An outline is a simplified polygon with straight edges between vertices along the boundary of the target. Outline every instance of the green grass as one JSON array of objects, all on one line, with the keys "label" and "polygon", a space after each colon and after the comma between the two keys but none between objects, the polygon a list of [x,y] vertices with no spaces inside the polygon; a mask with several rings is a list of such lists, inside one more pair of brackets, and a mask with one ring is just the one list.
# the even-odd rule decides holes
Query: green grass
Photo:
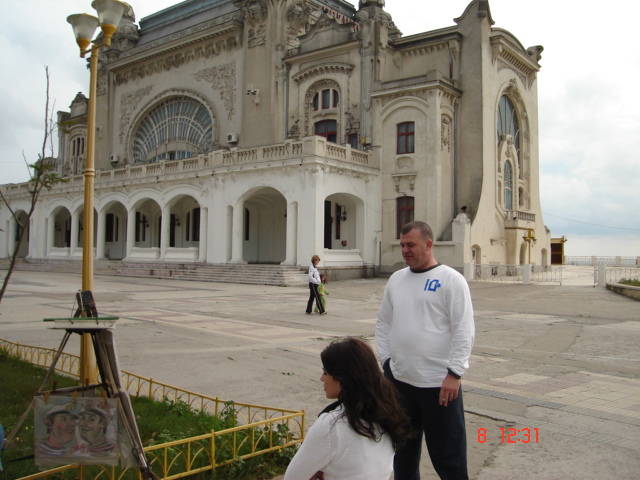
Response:
[{"label": "green grass", "polygon": [[627,285],[640,287],[640,280],[622,279],[619,283]]},{"label": "green grass", "polygon": [[[227,405],[217,417],[194,411],[186,403],[169,401],[159,402],[144,398],[131,398],[141,436],[144,445],[153,445],[221,430],[236,426],[236,414],[231,405]],[[26,409],[33,396],[43,379],[46,370],[9,357],[0,349],[0,421],[8,434]],[[253,480],[270,478],[283,472],[295,452],[295,448],[289,447],[283,451],[259,456],[246,461],[239,461],[227,466],[218,468],[215,472],[208,472],[192,477],[194,479],[232,479]],[[37,472],[38,468],[34,464],[32,459],[13,461],[11,460],[33,454],[33,416],[31,415],[24,423],[16,438],[15,443],[4,451],[2,457],[5,471],[0,472],[0,480],[11,480]],[[229,443],[230,437],[223,436],[215,441],[218,458],[231,450]],[[57,387],[71,386],[76,384],[76,380],[56,374],[52,381]],[[275,437],[285,436],[289,433],[281,428],[274,432]],[[77,478],[71,475],[61,475],[55,478]],[[259,429],[255,429],[254,435],[259,436]],[[245,433],[237,437],[239,442]]]}]

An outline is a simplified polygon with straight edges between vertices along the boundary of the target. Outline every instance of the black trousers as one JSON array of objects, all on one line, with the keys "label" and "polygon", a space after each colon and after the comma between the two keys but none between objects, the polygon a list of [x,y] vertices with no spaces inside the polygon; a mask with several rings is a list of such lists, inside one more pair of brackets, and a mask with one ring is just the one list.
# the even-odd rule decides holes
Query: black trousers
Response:
[{"label": "black trousers", "polygon": [[466,437],[462,391],[460,391],[458,397],[446,407],[439,405],[438,401],[440,388],[419,388],[396,380],[391,373],[388,360],[384,366],[385,375],[393,382],[400,394],[400,400],[411,420],[412,424],[416,430],[417,435],[409,439],[396,453],[394,459],[394,480],[420,480],[419,464],[421,455],[422,436],[424,435],[429,455],[434,468],[441,479],[446,480],[468,480],[466,445]]},{"label": "black trousers", "polygon": [[313,303],[315,300],[319,313],[324,313],[324,309],[318,293],[318,285],[310,282],[309,284],[310,294],[306,309],[306,313],[312,313],[312,309]]}]

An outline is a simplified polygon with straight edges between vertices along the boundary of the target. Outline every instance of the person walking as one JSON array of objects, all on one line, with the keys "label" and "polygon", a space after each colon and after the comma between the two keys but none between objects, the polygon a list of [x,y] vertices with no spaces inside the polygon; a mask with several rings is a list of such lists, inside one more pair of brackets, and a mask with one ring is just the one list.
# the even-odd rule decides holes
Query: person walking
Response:
[{"label": "person walking", "polygon": [[393,466],[394,447],[400,444],[410,433],[409,422],[400,405],[395,388],[383,375],[371,348],[361,340],[354,338],[347,338],[335,341],[326,347],[320,355],[323,367],[322,381],[326,397],[335,401],[324,409],[307,433],[303,443],[286,470],[284,480],[389,480]]},{"label": "person walking", "polygon": [[433,235],[428,223],[417,221],[406,225],[401,229],[400,244],[407,267],[394,273],[387,283],[377,319],[375,334],[379,358],[386,376],[393,382],[400,394],[401,401],[418,434],[407,441],[394,457],[395,480],[420,480],[419,466],[423,432],[431,461],[441,480],[468,480],[465,424],[461,384],[461,379],[468,367],[475,331],[471,298],[468,284],[462,275],[452,268],[438,263],[433,252]]},{"label": "person walking", "polygon": [[320,314],[325,314],[318,291],[318,288],[321,283],[319,271],[316,267],[320,261],[320,257],[317,255],[313,255],[308,273],[309,285],[310,292],[305,314],[311,314],[314,300]]}]

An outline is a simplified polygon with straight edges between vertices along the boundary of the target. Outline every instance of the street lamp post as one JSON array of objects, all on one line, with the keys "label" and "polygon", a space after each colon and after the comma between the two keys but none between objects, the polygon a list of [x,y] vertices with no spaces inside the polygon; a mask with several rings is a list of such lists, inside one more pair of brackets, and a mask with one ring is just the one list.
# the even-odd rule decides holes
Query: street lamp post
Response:
[{"label": "street lamp post", "polygon": [[[97,75],[97,68],[100,46],[111,46],[111,37],[115,32],[128,5],[118,0],[94,0],[91,5],[98,12],[98,18],[88,14],[75,14],[67,17],[67,21],[72,25],[77,44],[80,48],[80,55],[83,59],[90,52],[90,75],[89,96],[87,118],[87,145],[86,164],[84,172],[83,254],[82,269],[82,290],[91,292],[93,288],[93,240],[94,218],[94,188],[95,168],[94,164]],[[80,357],[80,379],[82,384],[86,385],[97,383],[97,369],[90,334],[86,333],[82,335]],[[100,24],[103,35],[102,42],[92,41],[96,29]],[[89,316],[85,310],[84,315]]]}]

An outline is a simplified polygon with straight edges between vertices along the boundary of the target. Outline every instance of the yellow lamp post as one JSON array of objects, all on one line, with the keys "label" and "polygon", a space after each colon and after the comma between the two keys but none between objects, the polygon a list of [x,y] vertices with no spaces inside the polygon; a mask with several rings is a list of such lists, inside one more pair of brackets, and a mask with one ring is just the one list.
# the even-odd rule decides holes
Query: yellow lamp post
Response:
[{"label": "yellow lamp post", "polygon": [[[98,12],[98,18],[88,14],[77,14],[71,15],[66,19],[72,26],[76,41],[80,49],[80,55],[83,59],[90,52],[90,76],[89,97],[87,117],[87,143],[86,166],[84,172],[84,192],[82,286],[82,291],[92,291],[93,285],[93,240],[94,218],[94,187],[95,169],[94,165],[97,76],[97,68],[100,46],[110,46],[112,36],[115,32],[128,5],[118,0],[94,0],[91,5]],[[97,369],[90,334],[82,334],[80,357],[80,382],[85,385],[97,383]],[[100,24],[103,37],[101,44],[92,40],[96,29]]]}]

